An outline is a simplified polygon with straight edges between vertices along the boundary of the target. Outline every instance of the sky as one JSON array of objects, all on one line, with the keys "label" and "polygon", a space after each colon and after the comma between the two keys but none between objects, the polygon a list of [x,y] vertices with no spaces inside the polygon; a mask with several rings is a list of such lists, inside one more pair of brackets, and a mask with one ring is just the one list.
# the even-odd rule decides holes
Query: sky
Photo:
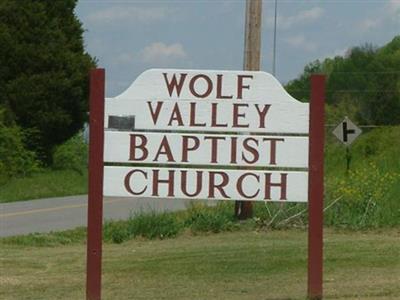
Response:
[{"label": "sky", "polygon": [[[86,50],[98,60],[98,67],[106,68],[106,97],[117,96],[130,86],[137,76],[144,71],[151,68],[171,68],[225,70],[242,70],[243,64],[245,1],[191,0],[179,1],[79,0],[75,12],[85,28],[84,39]],[[276,77],[283,84],[295,78],[301,74],[305,65],[317,59],[345,55],[349,48],[363,45],[367,43],[377,46],[383,46],[400,33],[400,0],[330,0],[320,1],[304,0],[288,1],[278,0],[277,27]],[[263,0],[262,29],[261,70],[272,73],[274,13],[275,1]]]}]

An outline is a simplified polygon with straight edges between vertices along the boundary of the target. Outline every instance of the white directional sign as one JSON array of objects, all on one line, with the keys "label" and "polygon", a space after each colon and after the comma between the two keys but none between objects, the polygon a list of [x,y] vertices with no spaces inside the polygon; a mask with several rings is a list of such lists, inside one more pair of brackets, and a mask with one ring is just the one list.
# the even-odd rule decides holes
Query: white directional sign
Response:
[{"label": "white directional sign", "polygon": [[308,157],[309,105],[298,101],[291,97],[273,76],[265,72],[152,69],[141,74],[127,90],[117,97],[105,99],[105,135],[104,158],[104,196],[113,196],[174,198],[197,199],[216,199],[306,202],[308,194]]},{"label": "white directional sign", "polygon": [[344,144],[348,146],[361,134],[362,130],[359,128],[346,116],[342,122],[333,130],[333,134]]}]

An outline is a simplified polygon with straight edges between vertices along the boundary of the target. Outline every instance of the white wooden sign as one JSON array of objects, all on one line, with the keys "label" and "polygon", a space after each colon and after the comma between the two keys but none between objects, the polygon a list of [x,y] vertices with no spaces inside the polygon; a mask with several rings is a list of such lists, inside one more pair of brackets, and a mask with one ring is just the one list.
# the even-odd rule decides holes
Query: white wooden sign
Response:
[{"label": "white wooden sign", "polygon": [[[309,106],[292,98],[272,75],[264,72],[152,69],[141,74],[125,92],[114,98],[106,98],[105,113],[105,136],[104,161],[109,164],[118,163],[104,168],[104,196],[115,196],[206,199],[216,199],[307,202]],[[132,122],[128,131],[116,131],[107,128],[112,117],[129,117]]]}]

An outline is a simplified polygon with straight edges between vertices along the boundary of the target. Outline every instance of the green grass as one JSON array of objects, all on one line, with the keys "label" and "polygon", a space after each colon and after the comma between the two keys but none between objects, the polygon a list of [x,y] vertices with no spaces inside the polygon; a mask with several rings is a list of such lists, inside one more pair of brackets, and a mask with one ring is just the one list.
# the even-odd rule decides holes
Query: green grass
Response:
[{"label": "green grass", "polygon": [[40,198],[57,197],[72,195],[87,194],[87,171],[82,175],[75,171],[69,170],[45,170],[29,177],[21,178],[15,178],[11,179],[5,184],[0,186],[0,203],[27,200]]},{"label": "green grass", "polygon": [[[157,240],[144,240],[139,238],[120,244],[105,244],[103,250],[103,299],[305,299],[307,279],[307,233],[303,230],[262,231],[242,231],[208,235],[196,235],[184,234],[175,239]],[[356,232],[325,230],[324,299],[400,299],[400,287],[398,283],[400,276],[400,247],[398,230],[391,229],[382,231],[370,231]],[[83,243],[73,243],[69,245],[46,247],[38,247],[15,245],[2,245],[0,249],[0,299],[84,299],[86,247]]]},{"label": "green grass", "polygon": [[350,149],[351,157],[350,171],[346,173],[345,147],[338,142],[333,136],[328,136],[328,142],[325,152],[325,191],[325,206],[338,199],[336,204],[326,212],[326,225],[331,225],[355,228],[367,228],[385,226],[400,226],[400,220],[400,126],[375,128],[360,136],[352,145]]},{"label": "green grass", "polygon": [[[400,172],[400,160],[398,159],[400,155],[400,126],[387,126],[367,131],[367,130],[356,139],[350,147],[351,159],[350,169],[355,170],[363,166],[367,167],[370,163],[374,163],[383,172],[387,172],[391,171]],[[346,176],[346,147],[335,138],[329,130],[326,133],[325,161],[326,177],[337,176]]]},{"label": "green grass", "polygon": [[10,246],[31,247],[53,247],[65,245],[69,245],[82,243],[86,242],[86,234],[87,232],[86,227],[79,227],[74,229],[62,231],[46,233],[33,233],[25,235],[13,236],[8,237],[0,238],[0,247],[8,245]]},{"label": "green grass", "polygon": [[137,237],[141,237],[149,239],[155,239],[157,238],[162,239],[176,237],[183,229],[183,224],[179,217],[179,213],[170,213],[166,212],[162,213],[157,213],[153,211],[145,213],[140,212],[133,215],[126,221],[109,221],[104,224],[104,237],[105,241],[111,241],[115,243],[121,243],[129,239]]}]

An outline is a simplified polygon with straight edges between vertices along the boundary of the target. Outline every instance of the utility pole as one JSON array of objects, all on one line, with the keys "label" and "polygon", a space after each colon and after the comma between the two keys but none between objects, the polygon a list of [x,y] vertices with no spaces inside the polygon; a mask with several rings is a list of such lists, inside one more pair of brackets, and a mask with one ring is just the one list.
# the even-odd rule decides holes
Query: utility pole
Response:
[{"label": "utility pole", "polygon": [[[243,66],[244,70],[253,71],[260,71],[260,65],[261,36],[262,18],[262,0],[246,0],[245,25],[244,54],[244,61]],[[235,206],[235,216],[239,219],[243,220],[252,217],[252,203],[249,201],[236,201]]]},{"label": "utility pole", "polygon": [[277,12],[278,0],[275,0],[275,5],[274,22],[274,33],[273,50],[273,64],[272,73],[275,77],[276,75],[276,43],[277,25]]},{"label": "utility pole", "polygon": [[260,71],[260,58],[261,40],[262,6],[262,0],[246,0],[245,30],[244,51],[244,60],[243,69],[250,71]]}]

